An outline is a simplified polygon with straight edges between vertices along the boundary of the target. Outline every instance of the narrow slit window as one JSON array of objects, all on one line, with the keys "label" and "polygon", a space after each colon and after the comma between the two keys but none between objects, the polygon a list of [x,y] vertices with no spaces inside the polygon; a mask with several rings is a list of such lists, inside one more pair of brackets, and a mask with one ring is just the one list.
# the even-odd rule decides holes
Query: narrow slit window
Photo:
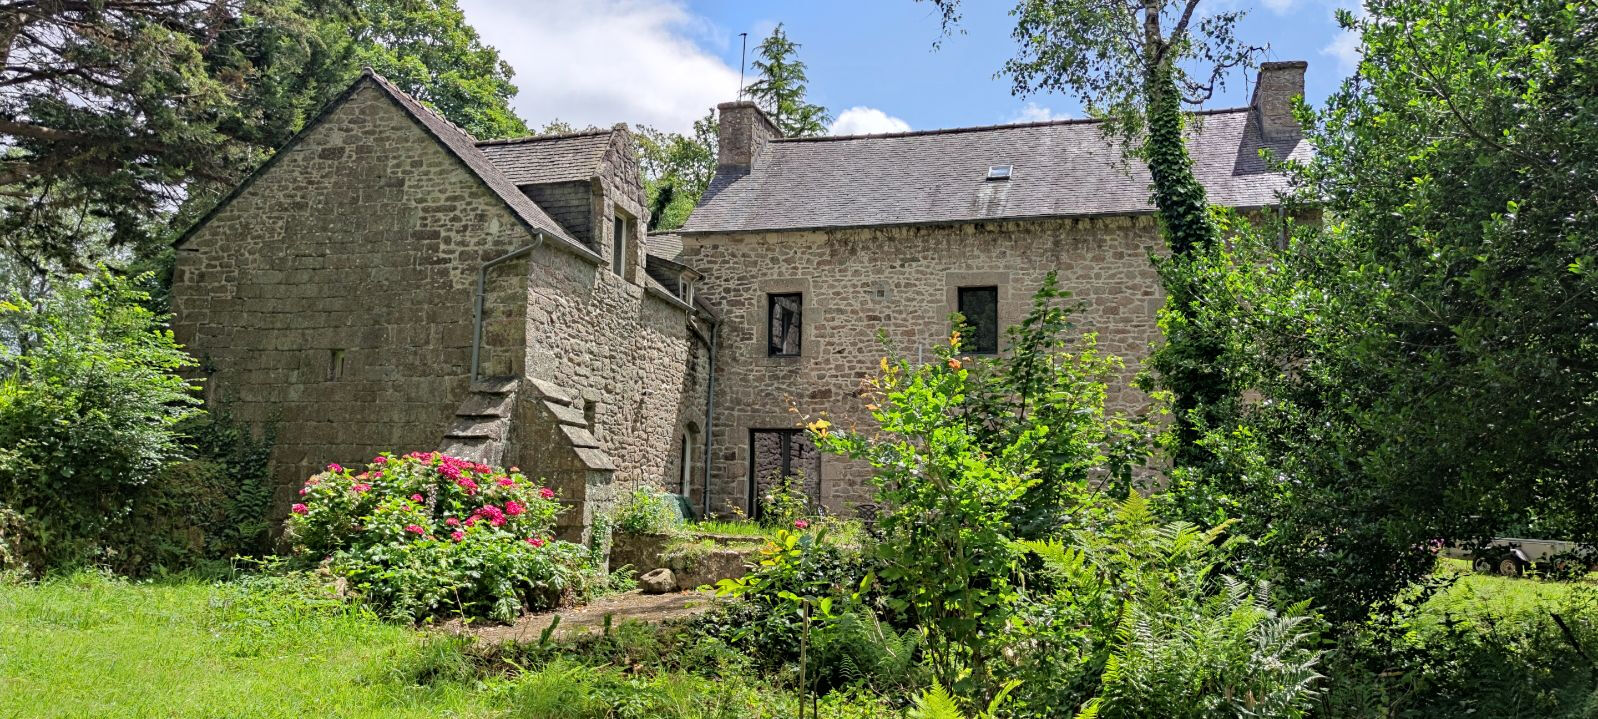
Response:
[{"label": "narrow slit window", "polygon": [[614,273],[619,276],[625,276],[626,264],[627,240],[627,219],[618,213],[613,220],[613,247],[612,268]]},{"label": "narrow slit window", "polygon": [[958,288],[958,311],[964,318],[969,328],[969,336],[965,338],[962,344],[963,349],[975,354],[997,354],[999,345],[998,340],[999,323],[998,312],[998,288],[993,286]]},{"label": "narrow slit window", "polygon": [[798,293],[768,294],[768,319],[769,333],[768,356],[799,356],[801,351],[802,319],[802,294]]}]

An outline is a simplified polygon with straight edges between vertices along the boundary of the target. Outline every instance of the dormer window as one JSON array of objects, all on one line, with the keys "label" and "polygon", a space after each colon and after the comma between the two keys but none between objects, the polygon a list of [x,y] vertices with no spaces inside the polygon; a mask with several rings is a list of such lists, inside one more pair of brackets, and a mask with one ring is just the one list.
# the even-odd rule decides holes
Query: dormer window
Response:
[{"label": "dormer window", "polygon": [[1002,165],[990,165],[987,174],[986,179],[990,181],[1006,181],[1011,179],[1013,166],[1008,164]]}]

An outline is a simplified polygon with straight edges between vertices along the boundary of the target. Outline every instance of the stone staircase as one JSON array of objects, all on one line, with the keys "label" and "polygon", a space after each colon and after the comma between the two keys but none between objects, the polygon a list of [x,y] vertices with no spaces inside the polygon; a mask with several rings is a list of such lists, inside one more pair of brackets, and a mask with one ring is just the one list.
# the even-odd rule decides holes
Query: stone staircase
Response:
[{"label": "stone staircase", "polygon": [[454,420],[444,436],[442,451],[446,454],[489,465],[503,465],[519,381],[513,377],[494,377],[473,383],[466,397],[456,411]]},{"label": "stone staircase", "polygon": [[517,466],[528,476],[554,489],[565,508],[557,520],[556,535],[569,541],[587,542],[594,520],[614,503],[612,480],[616,467],[594,434],[590,408],[580,394],[537,378],[495,377],[474,382],[444,434],[441,452],[491,466]]}]

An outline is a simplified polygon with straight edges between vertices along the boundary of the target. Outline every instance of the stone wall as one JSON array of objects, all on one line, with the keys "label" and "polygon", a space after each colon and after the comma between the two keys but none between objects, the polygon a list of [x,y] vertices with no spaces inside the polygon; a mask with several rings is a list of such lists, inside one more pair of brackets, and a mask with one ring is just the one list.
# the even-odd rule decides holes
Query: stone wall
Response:
[{"label": "stone wall", "polygon": [[[385,94],[368,82],[326,117],[178,248],[173,291],[176,336],[202,361],[210,401],[225,401],[238,419],[277,431],[272,461],[279,510],[286,507],[292,487],[327,462],[355,463],[384,450],[404,451],[435,447],[468,387],[476,271],[480,264],[531,242],[531,235],[494,196]],[[490,344],[518,343],[519,306],[493,303],[490,308]],[[516,292],[526,262],[496,268],[495,293]],[[489,358],[496,370],[517,371],[520,357],[501,354]]]},{"label": "stone wall", "polygon": [[[697,322],[683,302],[648,288],[649,279],[644,270],[644,229],[648,220],[635,157],[625,133],[615,133],[617,145],[606,153],[594,186],[594,208],[588,236],[606,238],[594,245],[608,264],[598,266],[568,253],[541,253],[531,272],[527,302],[527,375],[577,391],[593,421],[593,431],[615,467],[613,491],[622,493],[642,482],[676,491],[681,481],[680,449],[684,432],[703,423],[706,351],[689,327]],[[629,220],[626,258],[612,258],[611,226],[618,212]],[[619,261],[625,271],[618,277],[611,265]]]},{"label": "stone wall", "polygon": [[[1156,312],[1163,300],[1149,257],[1161,244],[1152,218],[1123,218],[977,223],[948,226],[861,228],[829,231],[684,235],[683,262],[704,274],[697,293],[724,316],[717,359],[711,508],[749,510],[750,430],[798,427],[804,417],[827,413],[839,427],[871,426],[857,391],[862,379],[875,374],[884,350],[876,335],[880,331],[911,360],[930,357],[930,347],[946,342],[958,286],[998,285],[1001,327],[1023,318],[1032,295],[1049,269],[1058,269],[1061,286],[1087,305],[1076,319],[1082,331],[1098,331],[1101,350],[1126,358],[1125,384],[1157,336]],[[803,343],[800,357],[767,357],[766,293],[803,292]],[[870,499],[866,468],[827,455],[822,462],[820,496],[834,512]],[[1144,406],[1143,395],[1126,386],[1111,389],[1111,407],[1132,410]]]}]

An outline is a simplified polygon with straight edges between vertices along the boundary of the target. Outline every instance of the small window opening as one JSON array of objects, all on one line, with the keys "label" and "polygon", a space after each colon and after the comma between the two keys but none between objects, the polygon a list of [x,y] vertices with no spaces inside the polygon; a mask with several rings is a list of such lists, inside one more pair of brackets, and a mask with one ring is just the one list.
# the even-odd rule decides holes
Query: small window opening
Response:
[{"label": "small window opening", "polygon": [[998,350],[998,288],[994,286],[958,287],[958,309],[969,329],[969,335],[962,343],[962,349],[975,354],[996,354]]},{"label": "small window opening", "polygon": [[799,356],[801,352],[802,318],[802,294],[798,293],[768,294],[768,319],[769,333],[768,356]]},{"label": "small window opening", "polygon": [[625,276],[627,252],[627,219],[619,213],[614,216],[613,227],[613,247],[612,268],[614,273],[619,276]]},{"label": "small window opening", "polygon": [[327,381],[335,381],[341,379],[344,374],[346,354],[344,349],[331,349],[329,352],[329,362],[327,376]]},{"label": "small window opening", "polygon": [[993,165],[989,166],[986,178],[988,180],[1010,180],[1012,175],[1013,166],[1008,164],[1002,165]]}]

